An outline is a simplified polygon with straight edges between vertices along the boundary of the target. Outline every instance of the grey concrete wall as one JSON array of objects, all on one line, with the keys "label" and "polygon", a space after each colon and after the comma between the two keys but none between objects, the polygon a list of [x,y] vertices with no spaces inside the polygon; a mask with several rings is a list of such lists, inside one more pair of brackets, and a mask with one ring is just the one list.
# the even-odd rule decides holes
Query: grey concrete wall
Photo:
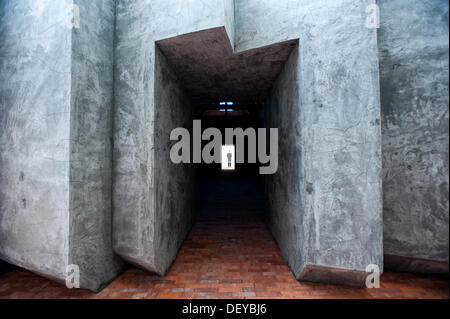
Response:
[{"label": "grey concrete wall", "polygon": [[[194,0],[185,1],[169,0],[155,0],[150,3],[143,0],[124,1],[118,0],[116,4],[115,78],[115,93],[113,172],[113,243],[115,252],[125,259],[148,270],[163,273],[168,270],[154,268],[158,263],[154,258],[156,249],[162,241],[156,238],[157,234],[167,234],[166,230],[155,229],[156,223],[155,218],[157,203],[163,200],[155,197],[157,192],[156,176],[155,137],[155,101],[158,97],[155,91],[155,41],[187,33],[213,28],[226,26],[225,18],[230,16],[231,12],[225,13],[225,0],[204,1]],[[161,196],[170,196],[162,191]],[[182,227],[180,233],[185,231]],[[229,35],[233,32],[227,31]]]},{"label": "grey concrete wall", "polygon": [[154,44],[151,38],[153,22],[149,6],[145,1],[116,1],[115,55],[114,72],[114,100],[115,104],[113,137],[114,141],[113,158],[113,241],[114,251],[124,258],[137,264],[141,261],[140,265],[148,269],[152,269],[153,233],[153,197],[154,193],[153,180],[153,129],[153,112]]},{"label": "grey concrete wall", "polygon": [[299,242],[302,219],[302,193],[300,189],[300,182],[301,166],[300,159],[301,145],[299,125],[299,115],[298,68],[299,51],[297,46],[291,53],[271,91],[270,95],[265,104],[265,128],[279,128],[278,161],[278,170],[276,174],[265,176],[265,197],[267,213],[266,221],[281,250],[283,257],[297,276],[301,266],[302,256]]},{"label": "grey concrete wall", "polygon": [[[290,57],[273,90],[268,104],[280,112],[270,110],[269,125],[277,125],[296,142],[291,148],[285,139],[280,144],[280,160],[279,172],[268,186],[268,193],[287,199],[284,203],[271,196],[269,223],[286,259],[299,279],[360,284],[367,264],[382,264],[380,91],[378,85],[377,30],[365,28],[366,8],[374,0],[296,1],[255,0],[123,1],[94,1],[74,0],[80,8],[81,28],[75,31],[67,27],[68,2],[2,0],[0,7],[0,258],[57,280],[63,280],[67,263],[81,264],[83,287],[98,289],[116,275],[121,265],[111,251],[111,118],[113,82],[115,78],[113,225],[115,250],[123,257],[145,268],[162,274],[167,270],[192,221],[191,211],[182,213],[183,204],[190,206],[191,193],[181,191],[191,181],[192,174],[181,166],[175,168],[167,161],[168,131],[171,126],[185,126],[190,113],[180,113],[188,100],[164,58],[155,47],[155,41],[195,31],[224,27],[235,51],[239,52],[291,39],[299,39],[300,47]],[[386,254],[448,263],[448,4],[443,1],[383,1],[378,2],[381,8],[381,27],[379,35],[383,115],[384,242]],[[112,74],[114,8],[117,12],[114,78]],[[282,216],[278,207],[286,208],[287,214]],[[170,104],[172,109],[169,114],[163,107]]]},{"label": "grey concrete wall", "polygon": [[70,219],[69,264],[77,264],[80,268],[81,286],[93,290],[99,290],[116,277],[120,270],[120,260],[112,251],[111,190],[113,86],[113,55],[115,0],[74,0],[80,11],[80,28],[73,28],[72,45],[72,73],[70,159]]},{"label": "grey concrete wall", "polygon": [[[376,264],[383,270],[381,183],[381,141],[379,87],[378,80],[377,35],[376,30],[366,28],[366,7],[375,2],[367,0],[311,1],[236,0],[235,5],[236,37],[235,50],[240,51],[278,41],[299,38],[298,82],[300,111],[298,128],[301,141],[300,166],[300,192],[304,194],[300,208],[301,219],[299,244],[301,248],[299,269],[292,269],[299,279],[363,285],[366,267],[370,264]],[[288,250],[283,255],[290,255]]]},{"label": "grey concrete wall", "polygon": [[170,148],[175,142],[170,140],[170,134],[173,129],[180,127],[188,129],[192,133],[193,108],[189,98],[161,51],[156,46],[155,93],[155,182],[156,188],[155,219],[155,240],[154,244],[156,269],[159,274],[165,274],[174,260],[181,245],[193,224],[194,220],[194,166],[189,164],[175,164],[170,161]]},{"label": "grey concrete wall", "polygon": [[[303,8],[300,44],[300,124],[302,144],[302,169],[301,188],[305,195],[302,237],[305,266],[300,278],[358,285],[364,285],[366,266],[376,264],[383,271],[382,220],[381,142],[378,57],[377,50],[377,30],[366,28],[366,8],[375,1],[356,1],[326,1],[316,1]],[[317,265],[318,274],[329,272],[330,277],[317,277],[308,265]],[[338,269],[335,273],[326,267]]]},{"label": "grey concrete wall", "polygon": [[[307,5],[312,1],[304,0],[286,0],[282,1],[272,0],[234,0],[235,14],[235,51],[244,51],[258,47],[269,45],[275,43],[299,38],[301,31],[302,16],[313,13],[309,8],[313,4]],[[323,6],[326,6],[325,1],[313,1],[318,2]]]},{"label": "grey concrete wall", "polygon": [[230,41],[232,48],[234,48],[235,38],[235,12],[234,14],[235,8],[235,1],[233,0],[223,0],[224,2],[225,28],[226,31]]},{"label": "grey concrete wall", "polygon": [[66,4],[61,1],[7,0],[0,2],[0,258],[12,263],[60,281],[64,280],[69,251],[69,182],[70,115],[72,40],[72,30],[65,25],[66,17]]},{"label": "grey concrete wall", "polygon": [[449,260],[449,126],[448,31],[448,1],[433,0],[417,1],[398,0],[394,1],[380,0],[381,22],[379,38],[383,147],[383,191],[384,213],[384,247],[385,254],[445,262]]},{"label": "grey concrete wall", "polygon": [[[0,32],[0,68],[1,72],[0,95],[0,168],[0,258],[61,282],[65,281],[67,264],[77,264],[80,268],[81,287],[97,291],[119,274],[120,262],[113,254],[111,240],[111,131],[113,84],[113,47],[114,1],[11,1],[1,1]],[[80,29],[72,29],[68,22],[73,3],[80,9]]]}]

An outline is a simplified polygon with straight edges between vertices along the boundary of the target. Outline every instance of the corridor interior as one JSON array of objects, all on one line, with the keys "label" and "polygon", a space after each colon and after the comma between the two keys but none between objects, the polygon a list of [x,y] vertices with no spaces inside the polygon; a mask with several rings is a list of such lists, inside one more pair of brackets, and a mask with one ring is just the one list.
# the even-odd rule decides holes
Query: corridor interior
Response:
[{"label": "corridor interior", "polygon": [[[303,282],[297,281],[284,260],[278,247],[264,221],[264,180],[258,173],[258,164],[237,164],[235,171],[222,171],[219,164],[196,164],[196,221],[183,244],[167,276],[160,277],[127,264],[124,273],[99,293],[90,292],[86,290],[70,289],[22,269],[17,268],[0,275],[0,298],[396,298],[448,298],[448,280],[409,274],[384,273],[380,289],[368,289]],[[255,127],[261,124],[264,105],[258,104],[239,106],[235,104],[229,112],[219,108],[213,109],[196,108],[196,118],[201,120],[204,127],[214,126],[220,129],[227,127]]]},{"label": "corridor interior", "polygon": [[[265,128],[267,105],[260,101],[266,101],[269,92],[273,93],[272,101],[279,109],[271,109],[272,123],[279,121],[280,155],[284,150],[283,172],[277,176],[277,182],[271,179],[271,192],[265,192],[267,177],[259,174],[260,163],[250,164],[236,164],[235,171],[222,171],[220,164],[182,164],[195,166],[195,221],[166,276],[157,276],[127,263],[122,274],[98,293],[80,289],[68,289],[64,286],[19,268],[7,269],[0,276],[0,298],[419,298],[448,298],[448,280],[418,275],[386,272],[382,276],[380,289],[366,289],[297,281],[287,264],[265,222],[267,203],[266,193],[275,197],[280,187],[290,190],[288,182],[295,183],[295,179],[289,177],[286,172],[290,173],[294,141],[290,140],[293,134],[296,105],[288,94],[296,94],[295,82],[298,41],[291,41],[244,53],[232,54],[230,43],[223,30],[211,30],[160,41],[156,64],[160,78],[158,82],[160,121],[161,140],[167,141],[169,134],[165,134],[174,120],[189,122],[193,119],[201,119],[202,128],[213,127],[220,128],[223,137],[225,128]],[[177,110],[173,107],[177,91],[181,97],[187,96],[192,100],[180,99]],[[165,166],[168,152],[162,152],[161,161]],[[192,111],[184,108],[193,105],[193,118],[186,118]],[[280,82],[279,88],[273,91],[275,80]],[[178,86],[178,79],[182,85],[183,91]],[[172,76],[171,69],[175,70],[176,76]],[[182,95],[184,88],[188,95]],[[279,73],[285,74],[280,80]]]}]

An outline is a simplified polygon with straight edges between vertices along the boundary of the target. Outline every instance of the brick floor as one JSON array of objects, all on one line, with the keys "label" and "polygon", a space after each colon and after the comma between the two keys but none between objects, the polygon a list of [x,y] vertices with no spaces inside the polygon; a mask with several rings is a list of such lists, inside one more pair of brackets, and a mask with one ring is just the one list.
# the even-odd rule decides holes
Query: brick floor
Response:
[{"label": "brick floor", "polygon": [[223,207],[212,214],[207,212],[202,214],[183,245],[168,275],[164,278],[157,277],[131,266],[120,276],[101,292],[97,294],[82,290],[69,289],[24,270],[15,270],[0,276],[0,298],[449,298],[449,280],[410,274],[383,273],[380,289],[364,289],[296,281],[282,257],[278,248],[265,224],[258,209]]}]

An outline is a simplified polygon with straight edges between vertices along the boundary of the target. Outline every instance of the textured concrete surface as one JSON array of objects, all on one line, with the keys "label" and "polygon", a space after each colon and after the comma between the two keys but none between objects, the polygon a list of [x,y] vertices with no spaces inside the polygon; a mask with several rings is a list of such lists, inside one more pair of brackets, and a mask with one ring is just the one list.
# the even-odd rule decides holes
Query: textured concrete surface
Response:
[{"label": "textured concrete surface", "polygon": [[449,111],[448,22],[448,1],[409,1],[403,0],[391,1],[378,1],[381,11],[381,25],[379,37],[383,146],[383,191],[384,213],[384,248],[386,254],[448,263],[449,259]]},{"label": "textured concrete surface", "polygon": [[[154,207],[145,212],[145,220],[134,220],[135,216],[131,214],[121,215],[121,210],[114,214],[115,231],[114,235],[115,250],[123,258],[145,269],[160,275],[164,275],[172,263],[185,237],[192,226],[194,218],[194,166],[172,164],[170,157],[170,149],[173,143],[170,139],[170,134],[173,129],[181,127],[191,130],[193,114],[193,110],[190,100],[175,74],[156,45],[155,49],[154,98],[154,123],[152,135],[154,139],[153,160],[150,167],[143,167],[143,171],[149,170],[153,177],[155,185],[152,193],[148,194],[151,198]],[[130,241],[130,235],[134,235],[133,241]],[[135,234],[137,226],[139,232]]]},{"label": "textured concrete surface", "polygon": [[[312,13],[310,7],[314,8],[314,4],[308,4],[309,1],[287,0],[283,1],[269,0],[235,0],[235,51],[239,52],[276,43],[299,38],[302,20],[304,16]],[[318,3],[318,7],[323,6],[329,6],[330,4],[325,5],[323,1],[313,1]]]},{"label": "textured concrete surface", "polygon": [[[381,144],[379,78],[376,30],[365,28],[365,8],[375,1],[333,1],[333,6],[327,1],[315,1],[302,9],[303,14],[301,18],[299,89],[300,93],[300,131],[302,147],[301,159],[302,169],[300,176],[301,190],[304,195],[301,237],[303,261],[304,265],[324,266],[354,271],[355,277],[370,264],[375,264],[383,271],[381,163]],[[309,280],[308,276],[300,274],[299,279]],[[323,279],[333,283],[332,277]]]},{"label": "textured concrete surface", "polygon": [[227,33],[229,40],[230,44],[234,50],[235,36],[235,0],[224,0],[224,4],[225,26],[225,30]]},{"label": "textured concrete surface", "polygon": [[73,28],[72,45],[72,75],[70,153],[70,219],[69,264],[77,264],[80,268],[81,287],[97,290],[102,288],[116,277],[120,271],[121,261],[112,251],[111,187],[112,179],[112,122],[113,100],[113,47],[115,8],[115,1],[111,0],[74,0],[80,11],[80,28]]},{"label": "textured concrete surface", "polygon": [[278,245],[285,260],[296,276],[299,275],[302,260],[300,240],[302,213],[301,200],[303,196],[300,187],[299,179],[301,171],[301,164],[300,160],[301,146],[299,126],[299,115],[298,68],[298,45],[290,55],[272,89],[264,107],[265,127],[270,128],[278,128],[280,137],[278,147],[278,169],[276,174],[265,176],[266,221]]},{"label": "textured concrete surface", "polygon": [[[158,246],[163,243],[172,247],[177,247],[188,226],[180,224],[179,210],[163,223],[155,220],[155,215],[162,216],[155,210],[163,206],[172,195],[166,192],[174,187],[178,189],[179,185],[167,185],[159,191],[157,182],[160,181],[156,171],[161,168],[156,165],[158,161],[156,127],[155,117],[160,106],[155,101],[171,102],[168,90],[163,90],[168,96],[162,99],[155,92],[155,67],[162,59],[157,61],[155,55],[155,42],[182,34],[213,28],[227,27],[233,13],[229,11],[232,7],[228,0],[200,1],[157,0],[152,2],[136,0],[134,1],[116,1],[115,77],[114,151],[113,156],[113,209],[114,249],[120,256],[141,267],[159,273],[164,273],[168,270],[154,266],[165,264],[167,268],[170,263],[165,260],[158,264],[154,259]],[[175,229],[156,229],[165,225],[180,225]],[[173,250],[165,256],[171,256],[172,260],[175,256]],[[172,242],[168,236],[174,236]],[[226,34],[233,34],[228,29]]]},{"label": "textured concrete surface", "polygon": [[186,92],[164,56],[157,46],[156,50],[155,89],[155,174],[156,193],[155,214],[155,240],[154,244],[155,254],[155,262],[158,273],[165,274],[175,259],[182,244],[194,222],[194,165],[175,165],[170,158],[170,149],[174,143],[170,139],[170,133],[174,128],[183,127],[192,132],[192,121],[194,109]]},{"label": "textured concrete surface", "polygon": [[117,276],[121,262],[113,255],[111,240],[111,143],[114,1],[74,1],[80,10],[80,29],[71,29],[66,22],[72,2],[36,1],[2,1],[0,26],[1,110],[0,140],[1,168],[0,201],[0,257],[7,261],[64,283],[67,264],[77,264],[80,268],[81,287],[97,291]]},{"label": "textured concrete surface", "polygon": [[[342,283],[341,278],[333,277],[333,273],[328,277],[309,276],[311,267],[317,266],[321,269],[337,269],[354,271],[356,282],[360,282],[357,275],[370,264],[376,264],[382,268],[381,155],[380,108],[378,78],[377,39],[376,30],[365,28],[365,9],[372,1],[316,1],[312,2],[296,1],[251,1],[237,0],[235,4],[236,30],[236,51],[244,50],[268,44],[273,41],[282,41],[299,38],[298,80],[299,108],[297,131],[289,133],[291,140],[300,139],[299,156],[298,186],[302,195],[299,201],[297,222],[299,229],[295,229],[295,220],[283,220],[283,208],[295,207],[288,195],[283,203],[280,199],[279,220],[273,220],[280,229],[275,239],[281,244],[281,249],[299,280],[321,280]],[[278,98],[278,103],[288,105],[290,100],[283,96]],[[281,154],[280,161],[284,160]]]},{"label": "textured concrete surface", "polygon": [[444,262],[427,259],[422,259],[415,257],[408,257],[395,255],[385,254],[384,257],[384,266],[386,270],[398,272],[407,272],[425,274],[445,277],[449,278],[449,266],[448,262]]},{"label": "textured concrete surface", "polygon": [[65,3],[47,0],[39,1],[23,0],[0,1],[0,257],[8,262],[60,281],[64,279],[69,256],[69,211],[70,129],[71,65],[72,31],[65,26],[66,8]]}]

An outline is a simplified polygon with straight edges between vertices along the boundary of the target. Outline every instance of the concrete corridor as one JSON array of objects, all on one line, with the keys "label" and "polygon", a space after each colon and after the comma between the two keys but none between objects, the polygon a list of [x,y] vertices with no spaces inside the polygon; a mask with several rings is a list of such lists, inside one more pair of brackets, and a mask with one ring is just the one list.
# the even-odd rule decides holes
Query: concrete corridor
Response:
[{"label": "concrete corridor", "polygon": [[[162,0],[96,1],[8,0],[0,2],[0,260],[59,282],[60,288],[23,270],[0,275],[1,296],[167,297],[172,296],[275,297],[356,296],[360,297],[441,296],[443,283],[425,280],[386,273],[390,270],[448,275],[449,223],[448,1],[439,0],[417,1],[405,0],[287,1],[269,0]],[[231,178],[223,178],[214,196],[199,191],[195,210],[194,181],[222,170],[202,156],[210,141],[219,146],[235,144],[238,153],[238,135],[246,140],[247,159],[236,166],[237,177],[265,174],[264,192],[252,193],[257,187],[238,188]],[[376,291],[307,284],[311,282],[365,287],[368,268],[384,271],[385,287]],[[236,132],[236,143],[225,135],[227,127],[259,129],[245,138],[244,131]],[[191,146],[181,160],[172,160],[171,152],[178,143]],[[100,294],[68,290],[63,283],[79,277],[79,287]],[[79,25],[67,25],[67,13],[79,13]],[[277,131],[267,145],[258,137]],[[366,25],[379,12],[379,25]],[[264,144],[272,156],[265,162]],[[204,176],[196,169],[203,163]],[[171,139],[172,132],[185,132]]]}]

